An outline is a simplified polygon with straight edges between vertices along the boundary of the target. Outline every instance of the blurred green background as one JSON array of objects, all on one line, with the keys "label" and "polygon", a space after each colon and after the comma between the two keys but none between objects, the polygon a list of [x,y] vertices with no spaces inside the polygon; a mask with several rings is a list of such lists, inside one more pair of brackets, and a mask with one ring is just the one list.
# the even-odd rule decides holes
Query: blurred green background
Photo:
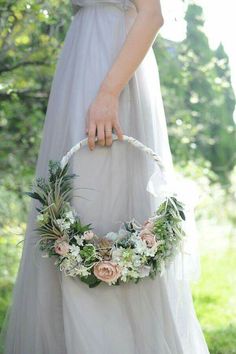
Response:
[{"label": "blurred green background", "polygon": [[[176,169],[196,182],[200,196],[196,214],[200,245],[202,274],[200,280],[192,286],[196,310],[212,354],[229,354],[236,353],[236,259],[235,255],[236,223],[235,205],[236,193],[236,129],[233,117],[235,99],[231,84],[228,58],[221,44],[215,51],[209,47],[208,40],[203,30],[203,13],[201,7],[193,4],[188,6],[185,18],[187,22],[187,36],[182,42],[176,43],[158,36],[153,46],[157,58],[161,80],[162,91],[167,118],[171,147]],[[34,1],[30,0],[6,1],[0,0],[0,155],[1,162],[0,181],[0,327],[10,300],[23,244],[16,245],[24,237],[29,199],[22,194],[28,190],[34,176],[34,171],[51,84],[57,58],[72,16],[70,4],[66,0]]]}]

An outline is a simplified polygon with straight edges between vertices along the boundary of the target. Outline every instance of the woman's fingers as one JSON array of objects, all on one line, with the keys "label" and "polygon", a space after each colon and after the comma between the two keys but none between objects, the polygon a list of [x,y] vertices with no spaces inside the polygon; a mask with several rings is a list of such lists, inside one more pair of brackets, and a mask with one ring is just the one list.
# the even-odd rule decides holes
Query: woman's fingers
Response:
[{"label": "woman's fingers", "polygon": [[97,130],[97,136],[98,144],[102,146],[106,145],[105,144],[105,140],[104,125],[103,123],[102,123],[98,125]]},{"label": "woman's fingers", "polygon": [[93,150],[95,146],[95,139],[96,131],[96,127],[95,123],[90,123],[90,124],[88,128],[88,145],[90,150]]},{"label": "woman's fingers", "polygon": [[112,144],[112,125],[110,124],[106,124],[105,127],[105,140],[106,146],[111,146]]},{"label": "woman's fingers", "polygon": [[[97,140],[99,145],[102,146],[111,146],[113,141],[112,134],[112,124],[110,123],[105,124],[101,123],[100,124],[96,126],[96,122],[91,122],[88,127],[86,133],[87,131],[88,137],[88,145],[90,150],[92,150],[95,148],[95,144],[96,134],[97,132]],[[123,133],[120,125],[117,121],[113,126],[114,129],[117,136],[119,140],[123,140]]]},{"label": "woman's fingers", "polygon": [[123,140],[123,133],[120,125],[119,122],[117,122],[114,124],[114,128],[116,132],[116,134],[119,140]]},{"label": "woman's fingers", "polygon": [[119,140],[123,140],[123,133],[120,124],[118,115],[119,101],[118,96],[112,94],[101,89],[98,93],[95,99],[90,106],[87,113],[85,130],[88,135],[88,145],[91,151],[95,148],[95,140],[97,140],[100,146],[112,146],[113,135],[112,137],[113,128]]}]

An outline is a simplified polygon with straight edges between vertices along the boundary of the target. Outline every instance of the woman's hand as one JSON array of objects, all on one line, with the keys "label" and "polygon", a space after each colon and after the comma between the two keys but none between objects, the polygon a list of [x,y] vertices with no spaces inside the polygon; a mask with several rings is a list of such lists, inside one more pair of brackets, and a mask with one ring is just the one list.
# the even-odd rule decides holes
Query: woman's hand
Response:
[{"label": "woman's hand", "polygon": [[118,96],[107,91],[101,88],[98,93],[95,99],[90,106],[88,110],[86,122],[86,134],[88,134],[88,145],[90,150],[93,150],[95,146],[95,135],[98,139],[98,144],[102,146],[112,146],[112,130],[114,129],[117,136],[119,140],[123,140],[123,135],[122,130],[120,126],[118,114],[119,100]]}]

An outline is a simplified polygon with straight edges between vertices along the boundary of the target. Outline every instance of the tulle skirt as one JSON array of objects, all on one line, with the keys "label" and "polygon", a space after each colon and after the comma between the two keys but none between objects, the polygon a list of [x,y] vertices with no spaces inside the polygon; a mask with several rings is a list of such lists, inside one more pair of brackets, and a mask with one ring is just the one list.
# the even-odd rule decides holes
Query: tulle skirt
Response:
[{"label": "tulle skirt", "polygon": [[[179,256],[163,276],[141,281],[137,284],[124,284],[117,287],[101,284],[93,290],[76,278],[66,277],[56,269],[52,259],[43,258],[35,247],[37,236],[34,231],[36,214],[36,203],[31,201],[23,252],[12,299],[2,334],[5,342],[5,354],[180,354],[206,354],[208,350],[194,310],[188,279],[184,275],[183,257]],[[51,89],[36,170],[36,176],[47,176],[49,159],[60,160],[65,153],[80,140],[86,137],[85,130],[85,121],[88,108],[95,97],[101,83],[122,45],[135,17],[134,9],[123,11],[115,6],[102,4],[81,8],[71,22],[58,61]],[[150,158],[123,142],[116,141],[111,147],[97,147],[91,152],[86,146],[71,159],[71,169],[80,176],[74,182],[75,192],[72,203],[78,212],[83,223],[92,223],[95,232],[99,234],[117,230],[122,222],[133,217],[142,222],[154,213],[159,203],[158,192],[162,182],[162,176]],[[124,134],[134,137],[153,149],[162,159],[166,167],[168,178],[174,179],[174,174],[159,81],[158,69],[152,47],[135,73],[120,95],[119,114],[120,121]],[[190,221],[189,234],[194,233],[194,225]]]}]

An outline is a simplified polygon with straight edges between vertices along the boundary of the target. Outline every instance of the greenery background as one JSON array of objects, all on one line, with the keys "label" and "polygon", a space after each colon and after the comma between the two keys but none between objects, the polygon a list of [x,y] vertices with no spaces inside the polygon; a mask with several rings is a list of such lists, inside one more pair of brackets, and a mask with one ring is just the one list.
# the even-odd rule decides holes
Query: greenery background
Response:
[{"label": "greenery background", "polygon": [[[200,281],[193,285],[193,293],[196,310],[212,354],[229,354],[236,353],[236,277],[234,270],[236,266],[235,250],[236,224],[235,208],[236,190],[236,169],[235,164],[236,142],[236,131],[233,115],[235,99],[231,84],[228,58],[221,44],[215,51],[210,49],[207,38],[203,31],[204,20],[201,6],[189,5],[186,15],[187,27],[187,35],[185,40],[177,44],[159,37],[153,45],[158,62],[171,146],[176,169],[197,183],[200,196],[196,216],[200,239],[202,273]],[[11,293],[18,267],[22,246],[17,244],[24,236],[29,199],[22,195],[32,182],[52,78],[54,73],[56,61],[72,16],[71,8],[67,0],[34,1],[30,0],[0,0],[0,157],[1,161],[0,180],[0,321],[0,326],[11,297]]]}]

